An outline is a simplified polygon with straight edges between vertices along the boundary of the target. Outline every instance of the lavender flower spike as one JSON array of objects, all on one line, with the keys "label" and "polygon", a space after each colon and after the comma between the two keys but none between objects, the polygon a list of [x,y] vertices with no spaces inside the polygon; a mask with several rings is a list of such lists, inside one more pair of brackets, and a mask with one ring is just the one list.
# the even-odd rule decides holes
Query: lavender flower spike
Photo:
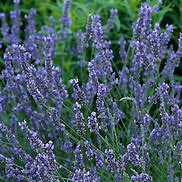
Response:
[{"label": "lavender flower spike", "polygon": [[96,113],[97,112],[92,112],[90,117],[88,117],[88,127],[89,127],[91,132],[93,132],[97,134],[99,133],[100,127],[97,120]]},{"label": "lavender flower spike", "polygon": [[178,42],[178,49],[177,53],[181,58],[182,56],[182,34],[181,32],[178,40],[179,44]]},{"label": "lavender flower spike", "polygon": [[36,132],[30,130],[27,125],[26,121],[25,121],[21,123],[19,123],[19,125],[24,133],[27,137],[29,141],[30,145],[32,148],[33,149],[34,149],[38,152],[42,151],[42,149],[43,151],[45,147],[43,143],[38,137]]},{"label": "lavender flower spike", "polygon": [[85,134],[85,130],[84,117],[82,112],[81,111],[81,105],[76,102],[74,106],[75,118],[74,124],[75,124],[76,131],[77,131],[79,135],[81,135]]},{"label": "lavender flower spike", "polygon": [[110,16],[108,20],[108,25],[107,25],[105,33],[108,33],[112,27],[114,22],[115,17],[117,16],[118,10],[116,9],[111,9],[110,12]]},{"label": "lavender flower spike", "polygon": [[62,16],[60,21],[61,21],[62,26],[61,35],[63,38],[66,38],[68,33],[68,29],[71,25],[70,10],[70,0],[65,0],[64,3],[63,16]]},{"label": "lavender flower spike", "polygon": [[150,29],[151,20],[152,8],[148,5],[150,4],[144,3],[143,3],[140,8],[139,15],[139,16],[136,22],[133,27],[133,32],[136,39],[139,40],[146,37],[148,35],[149,27]]},{"label": "lavender flower spike", "polygon": [[131,181],[134,182],[152,182],[152,177],[145,173],[142,173],[136,176],[132,176]]},{"label": "lavender flower spike", "polygon": [[88,47],[88,42],[93,36],[93,19],[94,19],[92,15],[89,14],[88,21],[87,20],[86,30],[83,41],[84,47],[88,48],[86,47]]}]

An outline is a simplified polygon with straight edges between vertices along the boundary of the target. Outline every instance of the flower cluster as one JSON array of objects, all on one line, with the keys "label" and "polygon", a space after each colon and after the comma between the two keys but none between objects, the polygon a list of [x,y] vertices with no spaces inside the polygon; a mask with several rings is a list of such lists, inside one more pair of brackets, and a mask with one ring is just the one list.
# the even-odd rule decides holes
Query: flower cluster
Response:
[{"label": "flower cluster", "polygon": [[[182,116],[181,101],[182,85],[174,79],[175,69],[179,66],[182,55],[182,33],[179,34],[178,47],[175,49],[170,46],[173,29],[172,25],[168,25],[164,28],[158,23],[153,24],[152,15],[161,10],[159,6],[152,7],[147,3],[141,4],[138,17],[133,26],[133,40],[126,40],[122,36],[118,41],[118,49],[113,49],[113,42],[108,40],[115,20],[119,18],[119,10],[111,9],[107,24],[103,26],[100,15],[89,15],[84,33],[80,30],[71,34],[70,0],[64,0],[63,15],[58,22],[62,26],[56,26],[56,21],[50,25],[43,25],[38,31],[36,27],[36,20],[37,12],[33,9],[24,17],[27,22],[24,26],[19,5],[19,0],[14,0],[14,10],[10,12],[11,25],[8,24],[4,13],[0,13],[1,27],[1,40],[4,52],[3,61],[4,66],[1,73],[2,86],[0,92],[0,176],[7,181],[54,182],[62,181],[85,182],[113,181],[120,182],[125,181],[140,182],[163,181],[180,181],[182,162]],[[73,46],[69,46],[70,40],[75,41],[76,47],[75,55],[71,54]],[[54,60],[59,57],[59,64]],[[60,27],[59,31],[53,26]],[[75,65],[74,59],[78,60]]]}]

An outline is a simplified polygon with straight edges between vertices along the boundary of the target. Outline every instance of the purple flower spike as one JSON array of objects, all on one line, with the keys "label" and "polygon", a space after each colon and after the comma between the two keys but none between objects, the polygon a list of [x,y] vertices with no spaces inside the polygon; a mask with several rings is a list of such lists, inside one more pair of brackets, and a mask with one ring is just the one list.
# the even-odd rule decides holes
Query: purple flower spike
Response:
[{"label": "purple flower spike", "polygon": [[152,177],[145,173],[142,173],[136,176],[132,176],[132,179],[131,177],[132,182],[152,182]]}]

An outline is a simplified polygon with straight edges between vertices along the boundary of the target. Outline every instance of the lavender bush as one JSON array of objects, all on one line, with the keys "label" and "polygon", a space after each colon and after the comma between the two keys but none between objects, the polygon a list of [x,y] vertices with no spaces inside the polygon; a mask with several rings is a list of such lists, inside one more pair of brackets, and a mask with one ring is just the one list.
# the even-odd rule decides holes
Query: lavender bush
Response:
[{"label": "lavender bush", "polygon": [[[133,33],[131,40],[126,40],[122,37],[118,41],[119,53],[112,50],[112,41],[108,40],[108,35],[112,28],[118,12],[116,9],[111,9],[107,24],[103,27],[100,15],[90,14],[84,33],[80,30],[76,34],[77,40],[71,40],[75,32],[71,29],[70,0],[65,0],[63,14],[60,20],[61,27],[58,31],[54,22],[50,25],[43,25],[40,30],[36,30],[36,12],[33,8],[25,18],[27,22],[23,31],[23,22],[19,5],[19,0],[14,0],[14,10],[10,12],[11,26],[7,23],[7,19],[4,13],[0,13],[1,25],[1,33],[2,49],[4,49],[4,68],[1,73],[1,81],[3,86],[0,92],[0,172],[1,180],[8,181],[25,181],[36,182],[71,181],[75,182],[124,181],[141,182],[162,181],[177,182],[182,179],[182,116],[181,101],[182,85],[173,79],[175,68],[179,66],[182,55],[182,33],[180,33],[178,41],[178,48],[174,49],[170,41],[173,31],[173,26],[167,24],[165,30],[161,28],[159,23],[153,24],[152,18],[155,13],[160,10],[160,4],[152,7],[147,3],[141,4],[138,16],[132,27]],[[66,52],[78,60],[76,66],[72,65],[73,74],[68,80],[65,75],[66,71],[60,66],[56,66],[54,58],[60,56]],[[75,47],[68,45],[75,41]]]}]

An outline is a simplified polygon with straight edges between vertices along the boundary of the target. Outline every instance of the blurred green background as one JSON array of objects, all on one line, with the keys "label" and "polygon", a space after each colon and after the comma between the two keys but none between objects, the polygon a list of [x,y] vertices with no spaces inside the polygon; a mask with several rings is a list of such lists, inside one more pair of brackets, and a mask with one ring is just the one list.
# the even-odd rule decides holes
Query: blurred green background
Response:
[{"label": "blurred green background", "polygon": [[[109,11],[112,7],[118,9],[119,13],[119,20],[115,23],[117,27],[118,35],[123,34],[124,37],[129,38],[131,34],[131,28],[132,22],[136,19],[139,7],[142,2],[148,2],[152,5],[156,4],[160,0],[151,0],[147,1],[135,0],[71,0],[71,10],[72,28],[73,30],[82,29],[84,30],[87,19],[89,13],[96,14],[100,14],[104,23],[106,23],[109,16]],[[62,14],[63,5],[64,1],[62,0],[21,0],[21,6],[20,4],[22,15],[27,14],[31,8],[37,9],[38,14],[37,18],[38,26],[45,24],[49,21],[49,17],[52,16],[56,19],[60,18]],[[164,0],[161,10],[157,14],[154,18],[154,22],[162,22],[162,24],[170,23],[174,25],[175,29],[175,35],[177,35],[182,28],[182,0]],[[0,0],[0,12],[5,12],[7,15],[13,8],[13,0]]]},{"label": "blurred green background", "polygon": [[[64,48],[58,47],[59,51],[61,55],[55,56],[55,64],[62,64],[60,65],[68,71],[70,75],[66,77],[68,78],[73,77],[73,71],[70,71],[70,66],[77,61],[74,57],[63,53],[67,53],[65,50],[70,50],[70,45],[74,47],[75,40],[77,39],[77,31],[80,30],[85,31],[85,27],[87,20],[89,14],[98,14],[101,16],[102,24],[106,26],[109,16],[109,12],[111,8],[116,8],[118,11],[118,15],[115,20],[114,26],[111,31],[108,35],[108,39],[112,41],[112,48],[114,52],[118,54],[119,49],[118,42],[121,37],[123,37],[127,40],[130,40],[132,37],[132,23],[136,20],[138,13],[139,8],[141,3],[146,2],[150,3],[153,7],[157,3],[159,3],[159,0],[150,0],[146,1],[136,0],[71,0],[71,6],[72,34],[70,40]],[[60,25],[59,20],[62,15],[64,0],[21,0],[20,6],[21,12],[22,17],[29,12],[31,8],[37,9],[37,29],[39,30],[41,26],[47,24],[51,24],[50,17],[51,16],[58,20],[56,24],[56,29],[59,30]],[[166,24],[173,24],[174,28],[173,36],[171,41],[175,49],[177,49],[179,33],[182,31],[182,0],[164,0],[161,9],[153,17],[153,23],[160,22],[163,29]],[[5,12],[10,25],[9,12],[14,8],[13,4],[13,0],[0,0],[0,12]],[[178,76],[175,78],[182,80],[179,77],[182,71],[182,65],[180,65],[175,72]],[[4,50],[0,50],[0,67],[2,70],[3,64],[2,57]],[[22,26],[22,32],[26,23],[24,20],[24,26]],[[115,59],[117,59],[119,55],[115,55]],[[68,49],[66,49],[66,46],[69,47]]]}]

